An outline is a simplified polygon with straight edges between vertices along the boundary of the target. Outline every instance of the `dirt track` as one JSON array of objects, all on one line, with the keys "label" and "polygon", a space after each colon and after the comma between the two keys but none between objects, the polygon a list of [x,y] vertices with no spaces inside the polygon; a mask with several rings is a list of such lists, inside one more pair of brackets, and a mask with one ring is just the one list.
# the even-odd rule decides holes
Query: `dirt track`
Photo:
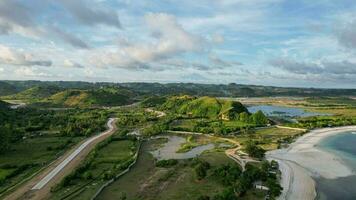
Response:
[{"label": "dirt track", "polygon": [[[50,189],[57,184],[67,175],[75,169],[92,149],[100,142],[107,138],[111,135],[117,130],[116,123],[117,119],[110,119],[108,122],[109,129],[100,134],[99,137],[94,136],[83,141],[70,150],[51,164],[45,169],[37,175],[27,182],[22,185],[9,195],[5,197],[6,200],[25,199],[40,200],[45,199],[49,199],[50,195]],[[40,182],[45,178],[48,174],[53,173],[53,170],[62,163],[82,145],[86,142],[90,140],[95,137],[97,137],[86,146],[67,164],[57,173],[52,177],[50,179],[41,189],[32,189]]]}]

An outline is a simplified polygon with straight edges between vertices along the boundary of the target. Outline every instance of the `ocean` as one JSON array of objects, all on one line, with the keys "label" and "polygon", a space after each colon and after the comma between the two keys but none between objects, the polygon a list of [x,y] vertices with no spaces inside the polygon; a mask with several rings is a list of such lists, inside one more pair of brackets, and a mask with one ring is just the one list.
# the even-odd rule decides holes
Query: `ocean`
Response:
[{"label": "ocean", "polygon": [[[356,200],[356,175],[345,177],[334,179],[315,178],[317,187],[318,197],[317,199],[324,200]],[[344,132],[324,139],[318,144],[318,148],[322,149],[337,155],[344,161],[346,165],[350,167],[356,173],[356,132]]]}]

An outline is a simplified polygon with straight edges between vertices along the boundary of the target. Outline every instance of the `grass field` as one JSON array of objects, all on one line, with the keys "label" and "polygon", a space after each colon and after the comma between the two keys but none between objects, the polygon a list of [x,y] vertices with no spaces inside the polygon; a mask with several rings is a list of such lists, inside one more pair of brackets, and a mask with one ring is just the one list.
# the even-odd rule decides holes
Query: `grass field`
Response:
[{"label": "grass field", "polygon": [[[52,194],[52,199],[90,199],[97,191],[101,186],[114,176],[118,174],[127,168],[128,164],[132,162],[132,158],[136,152],[138,142],[131,140],[124,140],[118,139],[114,137],[112,141],[108,144],[98,150],[93,150],[96,151],[95,155],[90,165],[87,169],[82,172],[80,172],[78,177],[72,178],[71,183],[56,190]],[[88,162],[87,160],[84,162]]]},{"label": "grass field", "polygon": [[[51,162],[58,157],[63,153],[69,148],[84,138],[82,137],[59,137],[50,135],[33,138],[29,138],[15,144],[11,148],[7,153],[0,156],[0,189],[0,194],[10,187],[20,182]],[[1,181],[4,177],[6,180]]]},{"label": "grass field", "polygon": [[213,120],[201,119],[180,119],[182,120],[177,120],[171,123],[170,128],[172,130],[178,130],[189,131],[193,132],[197,131],[197,127],[219,127],[221,124],[225,127],[230,130],[238,130],[241,128],[249,127],[253,127],[255,125],[247,123],[246,123],[239,121],[234,120],[230,121]]},{"label": "grass field", "polygon": [[304,131],[288,129],[272,127],[270,128],[266,128],[260,129],[250,132],[251,133],[236,136],[236,140],[240,142],[242,145],[248,141],[249,140],[255,141],[262,147],[266,150],[270,150],[277,149],[278,147],[278,143],[283,141],[284,142],[289,142],[296,137],[304,133],[302,132]]},{"label": "grass field", "polygon": [[[204,179],[199,181],[195,178],[195,174],[193,168],[193,159],[181,160],[180,159],[177,165],[165,168],[157,167],[155,165],[155,160],[149,152],[160,146],[165,140],[151,140],[143,144],[138,160],[134,167],[126,174],[111,184],[101,193],[97,199],[101,200],[114,199],[123,199],[138,200],[145,199],[149,200],[162,199],[179,200],[184,199],[191,200],[195,200],[202,195],[213,196],[224,190],[224,186],[220,185],[208,172],[208,176]],[[204,160],[210,163],[212,169],[223,164],[230,164],[235,165],[236,163],[225,155],[224,151],[209,151],[197,157],[201,160]],[[265,195],[256,195],[260,192],[255,192],[251,191],[242,199],[261,199]]]}]

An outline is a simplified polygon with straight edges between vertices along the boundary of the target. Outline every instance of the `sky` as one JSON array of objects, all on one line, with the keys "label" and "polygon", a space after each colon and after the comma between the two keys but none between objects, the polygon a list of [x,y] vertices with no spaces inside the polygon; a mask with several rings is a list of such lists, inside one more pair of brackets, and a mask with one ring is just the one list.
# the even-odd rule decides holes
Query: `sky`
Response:
[{"label": "sky", "polygon": [[0,0],[0,80],[53,80],[103,82],[185,82],[227,84],[231,83],[299,87],[344,88],[356,88],[356,1],[351,0],[178,0],[18,0]]}]

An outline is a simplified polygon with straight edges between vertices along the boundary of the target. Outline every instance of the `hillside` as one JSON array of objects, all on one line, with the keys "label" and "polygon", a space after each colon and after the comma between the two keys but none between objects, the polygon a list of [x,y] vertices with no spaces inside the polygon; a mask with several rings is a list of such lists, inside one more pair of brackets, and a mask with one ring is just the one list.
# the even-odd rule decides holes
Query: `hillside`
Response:
[{"label": "hillside", "polygon": [[9,104],[5,102],[0,100],[0,110],[6,109],[9,108]]},{"label": "hillside", "polygon": [[0,81],[0,96],[5,96],[14,94],[18,92],[19,90],[14,86],[13,85],[3,81]]},{"label": "hillside", "polygon": [[117,106],[129,104],[133,102],[134,95],[129,91],[120,89],[108,88],[103,89],[95,90],[78,90],[72,89],[63,91],[58,93],[51,96],[47,99],[42,102],[46,103],[52,106],[77,107],[105,106]]},{"label": "hillside", "polygon": [[219,100],[213,97],[202,97],[196,98],[198,97],[184,96],[175,96],[167,99],[167,101],[160,108],[164,110],[169,110],[181,114],[188,115],[192,117],[199,117],[215,119],[219,118],[227,120],[234,119],[238,118],[239,114],[244,112],[248,113],[248,110],[241,103],[237,102],[230,101],[224,100]]},{"label": "hillside", "polygon": [[41,99],[46,98],[63,90],[64,89],[54,86],[37,86],[33,87],[18,93],[13,95],[5,96],[4,98],[16,100],[24,100],[33,101]]}]

